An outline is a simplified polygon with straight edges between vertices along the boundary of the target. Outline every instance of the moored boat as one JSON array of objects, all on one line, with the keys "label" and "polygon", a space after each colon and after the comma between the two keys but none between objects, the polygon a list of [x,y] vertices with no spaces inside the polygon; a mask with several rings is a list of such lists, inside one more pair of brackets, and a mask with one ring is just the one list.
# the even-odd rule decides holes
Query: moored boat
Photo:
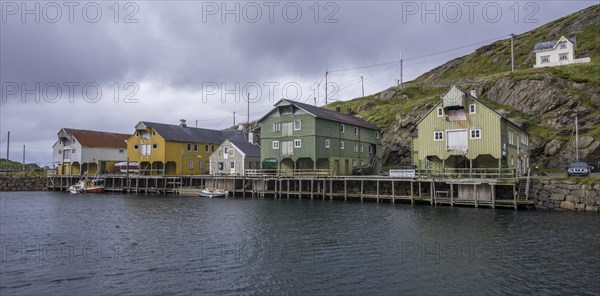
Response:
[{"label": "moored boat", "polygon": [[80,193],[104,193],[104,179],[100,178],[88,179],[86,175],[86,177],[82,178],[79,182],[69,187],[68,190],[71,193],[77,194]]},{"label": "moored boat", "polygon": [[213,197],[227,197],[229,194],[229,192],[227,191],[212,189],[202,189],[201,192],[198,193],[199,196],[212,198]]}]

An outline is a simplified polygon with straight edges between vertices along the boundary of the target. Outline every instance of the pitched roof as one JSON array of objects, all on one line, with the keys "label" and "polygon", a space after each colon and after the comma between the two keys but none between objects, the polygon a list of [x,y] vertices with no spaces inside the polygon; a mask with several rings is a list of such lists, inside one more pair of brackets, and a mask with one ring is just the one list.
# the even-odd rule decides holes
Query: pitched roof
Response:
[{"label": "pitched roof", "polygon": [[86,147],[115,148],[126,149],[127,147],[126,140],[132,135],[126,134],[115,133],[109,132],[88,130],[74,129],[68,128],[64,128],[60,130],[63,131],[67,134],[73,135],[73,136],[82,146]]},{"label": "pitched roof", "polygon": [[250,143],[247,141],[231,141],[231,143],[237,147],[240,150],[248,157],[259,158],[260,156],[260,147],[257,145]]},{"label": "pitched roof", "polygon": [[[561,39],[557,40],[548,41],[542,42],[535,44],[534,49],[534,51],[537,51],[550,49],[554,48],[557,44],[562,38],[561,36]],[[576,40],[575,37],[570,37],[572,38],[564,38],[566,39],[572,43],[574,45],[576,44]]]},{"label": "pitched roof", "polygon": [[178,142],[191,142],[202,143],[221,144],[226,139],[245,139],[242,131],[234,130],[236,131],[226,131],[189,127],[183,127],[179,125],[174,125],[142,121],[135,126],[140,124],[153,129],[167,141]]},{"label": "pitched roof", "polygon": [[[377,130],[382,130],[379,127],[361,118],[354,116],[331,110],[291,100],[282,99],[275,104],[275,107],[282,102],[286,102],[299,108],[309,113],[318,118],[344,123]],[[265,117],[276,109],[276,107],[262,118],[258,121],[262,121]]]}]

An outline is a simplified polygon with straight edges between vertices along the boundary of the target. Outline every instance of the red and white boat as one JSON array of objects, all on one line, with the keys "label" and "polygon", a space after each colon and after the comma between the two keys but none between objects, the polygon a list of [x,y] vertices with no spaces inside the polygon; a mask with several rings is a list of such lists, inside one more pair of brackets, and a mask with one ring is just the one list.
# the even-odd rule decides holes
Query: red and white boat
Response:
[{"label": "red and white boat", "polygon": [[69,187],[68,190],[71,193],[77,194],[78,193],[104,193],[104,179],[100,178],[88,179],[86,176],[77,183]]}]

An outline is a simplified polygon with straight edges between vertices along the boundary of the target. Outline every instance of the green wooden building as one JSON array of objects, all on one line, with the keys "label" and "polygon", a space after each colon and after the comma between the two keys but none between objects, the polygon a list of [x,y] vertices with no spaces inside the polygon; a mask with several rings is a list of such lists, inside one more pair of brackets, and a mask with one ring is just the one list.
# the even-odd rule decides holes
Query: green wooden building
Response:
[{"label": "green wooden building", "polygon": [[417,124],[417,129],[413,132],[412,145],[412,162],[417,168],[438,170],[450,168],[463,168],[514,169],[519,176],[529,167],[529,137],[527,133],[495,111],[478,101],[474,92],[468,94],[453,85],[442,97],[440,102],[427,113]]},{"label": "green wooden building", "polygon": [[283,99],[276,103],[274,108],[259,120],[261,125],[261,160],[263,168],[276,168],[282,170],[328,170],[335,175],[349,175],[354,173],[371,174],[379,174],[382,166],[381,159],[381,130],[376,126],[362,119],[352,115],[350,110],[342,114],[339,109],[335,111],[289,100]]}]

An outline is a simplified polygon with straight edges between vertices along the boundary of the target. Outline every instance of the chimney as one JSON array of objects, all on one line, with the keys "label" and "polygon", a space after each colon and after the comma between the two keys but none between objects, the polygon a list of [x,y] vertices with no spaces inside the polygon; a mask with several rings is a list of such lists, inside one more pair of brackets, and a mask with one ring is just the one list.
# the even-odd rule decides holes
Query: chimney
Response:
[{"label": "chimney", "polygon": [[254,134],[253,132],[249,132],[248,135],[248,142],[252,144],[254,144]]},{"label": "chimney", "polygon": [[477,94],[475,89],[471,89],[470,92],[470,96],[474,98],[477,98]]},{"label": "chimney", "polygon": [[183,127],[187,127],[186,120],[187,119],[180,119],[180,125],[178,126]]},{"label": "chimney", "polygon": [[336,107],[335,111],[336,109],[336,113],[337,111],[339,114],[340,110],[340,107]]},{"label": "chimney", "polygon": [[351,108],[347,108],[346,111],[347,111],[347,115],[352,115],[352,109]]}]

